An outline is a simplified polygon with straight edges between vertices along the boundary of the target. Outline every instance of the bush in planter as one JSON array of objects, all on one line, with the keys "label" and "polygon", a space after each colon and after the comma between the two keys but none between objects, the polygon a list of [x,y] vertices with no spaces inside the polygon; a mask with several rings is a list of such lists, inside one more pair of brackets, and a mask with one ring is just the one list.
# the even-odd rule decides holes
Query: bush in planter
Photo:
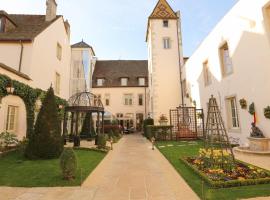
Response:
[{"label": "bush in planter", "polygon": [[35,125],[34,134],[30,135],[28,144],[26,150],[26,156],[31,159],[39,158],[46,159],[50,159],[59,157],[63,149],[64,142],[61,133],[61,124],[58,115],[58,110],[55,97],[54,92],[52,87],[50,87],[47,92],[42,104],[40,111],[37,117],[36,123]]},{"label": "bush in planter", "polygon": [[252,115],[256,114],[255,113],[255,106],[254,101],[251,105],[250,103],[249,109],[249,113]]},{"label": "bush in planter", "polygon": [[76,156],[72,148],[65,148],[60,157],[60,165],[62,173],[64,179],[69,180],[74,179],[77,167],[77,161]]},{"label": "bush in planter", "polygon": [[154,125],[154,120],[152,118],[148,118],[144,120],[143,125],[144,135],[146,138],[147,134],[147,126],[150,125]]}]

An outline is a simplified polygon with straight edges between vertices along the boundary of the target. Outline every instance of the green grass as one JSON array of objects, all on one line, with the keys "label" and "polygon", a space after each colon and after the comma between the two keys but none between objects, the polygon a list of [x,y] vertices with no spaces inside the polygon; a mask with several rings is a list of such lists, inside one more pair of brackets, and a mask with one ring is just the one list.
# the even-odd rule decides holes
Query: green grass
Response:
[{"label": "green grass", "polygon": [[105,156],[106,153],[95,151],[79,150],[75,150],[78,165],[76,175],[76,179],[69,181],[63,180],[60,168],[59,159],[47,160],[38,160],[34,161],[30,160],[26,160],[17,152],[12,152],[1,158],[0,159],[0,186],[25,187],[44,187],[67,186],[80,186],[81,181],[85,180],[88,176],[95,168]]},{"label": "green grass", "polygon": [[[180,157],[185,156],[193,156],[197,155],[198,150],[203,147],[203,143],[199,140],[197,145],[188,145],[188,142],[183,142],[185,141],[179,142],[174,141],[170,142],[157,142],[156,146],[157,146],[160,151],[168,160],[185,180],[189,185],[197,194],[201,199],[214,200],[218,199],[219,200],[233,200],[247,198],[266,196],[270,196],[270,184],[259,185],[238,187],[215,189],[210,188],[206,183],[202,184],[202,179],[196,174],[187,166],[179,160]],[[166,145],[169,144],[174,145],[170,147]],[[165,148],[161,148],[160,146],[165,146]],[[185,145],[183,146],[177,146],[179,145]]]}]

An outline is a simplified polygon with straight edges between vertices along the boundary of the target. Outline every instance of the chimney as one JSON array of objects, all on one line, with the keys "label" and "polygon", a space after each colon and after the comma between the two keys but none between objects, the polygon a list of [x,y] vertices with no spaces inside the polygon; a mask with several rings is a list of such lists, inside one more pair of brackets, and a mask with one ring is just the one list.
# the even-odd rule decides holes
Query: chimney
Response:
[{"label": "chimney", "polygon": [[47,0],[46,3],[46,21],[49,22],[55,19],[56,18],[57,4],[55,0]]},{"label": "chimney", "polygon": [[65,26],[66,32],[70,40],[70,25],[68,21],[69,20],[65,20],[64,24]]}]

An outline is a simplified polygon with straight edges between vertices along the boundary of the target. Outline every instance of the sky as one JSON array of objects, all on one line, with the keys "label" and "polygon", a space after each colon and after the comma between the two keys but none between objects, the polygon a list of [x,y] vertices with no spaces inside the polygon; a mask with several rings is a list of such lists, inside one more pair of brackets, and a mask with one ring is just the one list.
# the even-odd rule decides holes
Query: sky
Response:
[{"label": "sky", "polygon": [[[112,59],[147,59],[147,45],[145,41],[148,15],[150,15],[158,0],[56,0],[58,4],[57,13],[64,16],[68,20],[71,25],[71,44],[76,43],[83,40],[93,47],[98,58],[107,60]],[[233,6],[238,0],[167,0],[171,7],[176,11],[180,10],[182,17],[183,46],[184,56],[191,56],[201,42],[215,26],[218,22]],[[46,0],[0,0],[0,10],[4,10],[9,13],[24,14],[45,14],[46,10]]]}]

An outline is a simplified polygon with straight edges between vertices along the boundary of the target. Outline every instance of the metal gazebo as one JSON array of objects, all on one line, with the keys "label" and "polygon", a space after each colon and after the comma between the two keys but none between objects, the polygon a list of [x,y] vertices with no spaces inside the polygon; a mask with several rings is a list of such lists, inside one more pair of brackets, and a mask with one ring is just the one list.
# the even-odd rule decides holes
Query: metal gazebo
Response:
[{"label": "metal gazebo", "polygon": [[103,105],[101,99],[99,98],[95,95],[89,92],[81,92],[75,94],[69,98],[67,107],[65,107],[64,115],[63,130],[63,137],[67,136],[68,129],[67,128],[69,120],[68,119],[69,113],[71,113],[70,128],[70,134],[75,136],[79,136],[79,119],[82,115],[83,114],[90,114],[92,120],[92,114],[95,113],[97,114],[96,132],[99,136],[100,133],[104,134],[104,113],[105,113]]}]

